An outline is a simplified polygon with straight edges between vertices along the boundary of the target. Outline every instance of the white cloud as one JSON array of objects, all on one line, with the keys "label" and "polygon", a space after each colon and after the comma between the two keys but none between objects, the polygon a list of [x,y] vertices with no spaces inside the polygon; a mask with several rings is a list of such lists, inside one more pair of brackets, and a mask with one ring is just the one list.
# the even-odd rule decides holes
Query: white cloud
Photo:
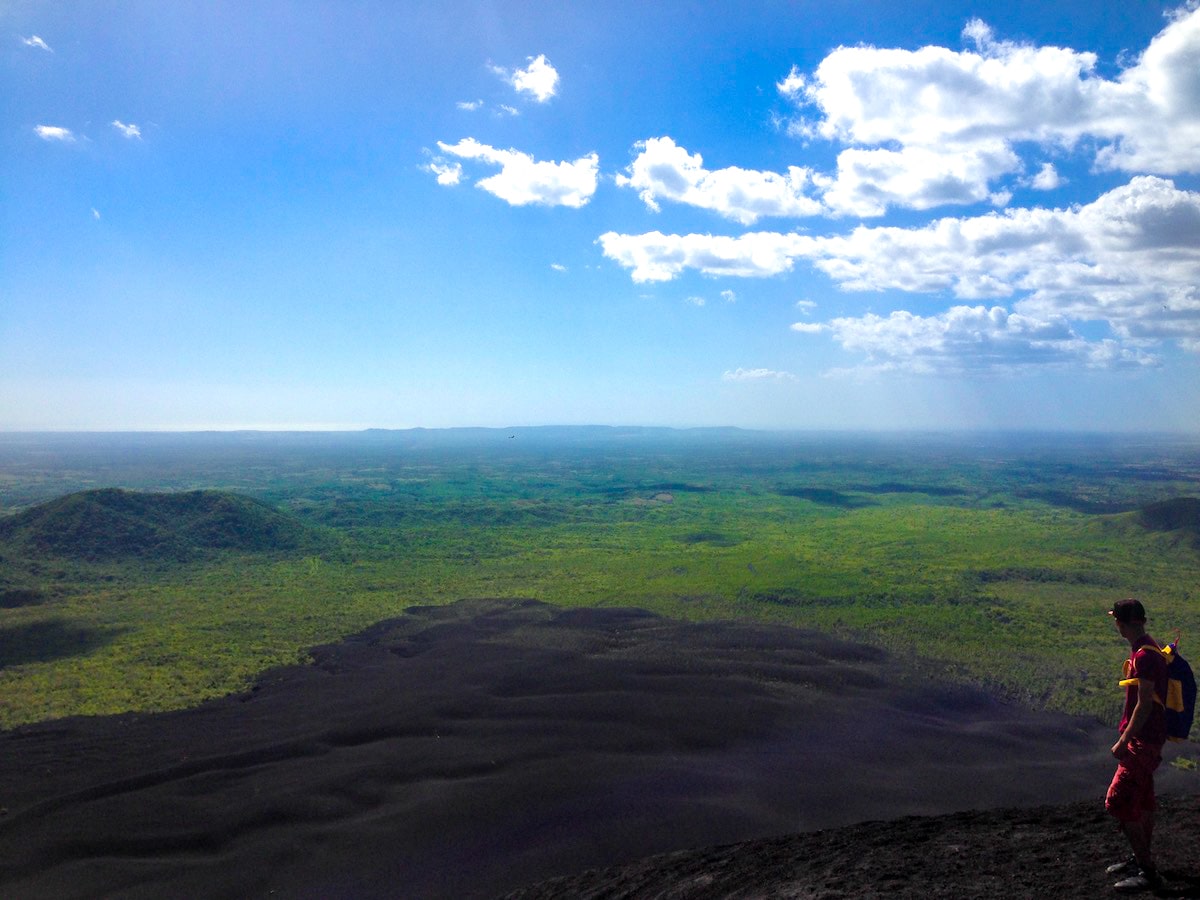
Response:
[{"label": "white cloud", "polygon": [[788,272],[798,259],[808,260],[846,291],[945,292],[964,300],[1016,297],[1015,312],[1036,320],[1105,321],[1118,336],[1128,340],[1175,340],[1186,347],[1200,340],[1200,193],[1178,190],[1170,180],[1143,175],[1083,206],[1064,209],[1017,209],[975,217],[940,219],[918,228],[859,226],[846,235],[823,236],[754,232],[735,238],[696,234],[667,236],[657,231],[641,235],[604,234],[598,239],[605,255],[631,271],[634,282],[669,281],[688,268],[710,275],[752,277]]},{"label": "white cloud", "polygon": [[777,90],[783,95],[789,98],[796,98],[802,96],[807,86],[807,79],[794,65],[787,76],[781,81],[776,84]]},{"label": "white cloud", "polygon": [[550,266],[551,269],[557,272],[564,273],[568,271],[568,268],[564,265],[557,263],[551,263]]},{"label": "white cloud", "polygon": [[519,110],[511,106],[505,104],[501,104],[500,109],[507,115],[515,117],[520,115]]},{"label": "white cloud", "polygon": [[691,295],[685,298],[685,302],[700,307],[706,306],[706,299],[702,296]]},{"label": "white cloud", "polygon": [[981,20],[976,18],[969,21],[962,31],[963,37],[972,41],[978,50],[983,51],[995,43],[993,29]]},{"label": "white cloud", "polygon": [[795,375],[786,371],[777,371],[764,368],[746,369],[738,367],[738,369],[724,372],[721,379],[725,381],[739,382],[773,380],[779,381],[783,380],[792,381],[796,380]]},{"label": "white cloud", "polygon": [[1094,114],[1097,124],[1090,132],[1112,140],[1096,154],[1098,166],[1124,170],[1171,174],[1200,171],[1200,5],[1189,3],[1151,43],[1135,65],[1123,72],[1117,82],[1107,82]]},{"label": "white cloud", "polygon": [[96,208],[92,208],[91,211],[93,218],[98,221],[101,219],[101,214]]},{"label": "white cloud", "polygon": [[34,128],[36,134],[44,140],[71,143],[75,142],[76,138],[74,134],[71,130],[64,127],[56,126],[39,125]]},{"label": "white cloud", "polygon": [[803,248],[814,239],[798,235],[763,232],[750,232],[737,237],[719,236],[704,234],[668,235],[655,231],[638,235],[608,232],[597,238],[604,255],[630,270],[633,281],[639,283],[671,280],[689,267],[711,276],[766,277],[790,270]]},{"label": "white cloud", "polygon": [[461,101],[457,102],[456,107],[461,110],[466,111],[477,111],[484,105],[482,100],[476,100],[474,101]]},{"label": "white cloud", "polygon": [[[1006,192],[993,184],[1025,170],[1016,149],[1026,152],[1091,152],[1096,168],[1167,174],[1200,171],[1200,6],[1192,4],[1170,21],[1131,67],[1112,80],[1097,75],[1094,53],[1000,41],[983,21],[971,20],[962,34],[976,49],[960,51],[930,45],[913,51],[865,46],[841,47],[828,54],[810,76],[793,69],[776,87],[799,107],[790,131],[806,138],[819,136],[848,145],[839,155],[836,175],[825,184],[824,200],[834,211],[861,216],[882,214],[890,206],[927,209],[940,204],[1004,200]],[[1041,169],[1031,184],[1042,190],[1056,185],[1053,167],[1034,157]]]},{"label": "white cloud", "polygon": [[33,35],[27,38],[22,38],[22,43],[26,46],[37,48],[49,52],[53,52],[52,48],[40,37],[36,35]]},{"label": "white cloud", "polygon": [[1043,164],[1040,170],[1030,181],[1030,185],[1037,190],[1053,190],[1061,186],[1064,182],[1053,164],[1048,162]]},{"label": "white cloud", "polygon": [[639,154],[627,169],[628,175],[616,176],[616,184],[637,189],[640,197],[651,209],[658,210],[660,198],[709,210],[748,226],[764,216],[810,216],[822,212],[822,204],[806,194],[812,187],[811,170],[790,166],[787,175],[732,167],[713,171],[705,170],[700,153],[690,154],[668,137],[657,137],[638,143]]},{"label": "white cloud", "polygon": [[986,203],[1007,207],[1017,186],[1050,191],[1063,183],[1048,155],[1091,154],[1094,168],[1166,174],[1200,171],[1200,4],[1176,15],[1131,66],[1114,79],[1097,74],[1095,53],[999,40],[989,25],[973,18],[962,31],[971,50],[929,46],[911,50],[859,46],[835,48],[809,75],[794,67],[775,87],[798,108],[790,131],[806,138],[821,137],[842,144],[833,173],[791,166],[786,174],[730,167],[708,171],[699,153],[690,153],[665,136],[639,143],[639,154],[616,184],[634,188],[653,210],[663,199],[710,210],[748,226],[765,216],[801,217],[828,213],[860,217],[883,216],[891,207],[924,210],[942,206]]},{"label": "white cloud", "polygon": [[802,333],[819,333],[826,330],[826,326],[820,323],[795,322],[789,327],[793,330]]},{"label": "white cloud", "polygon": [[867,370],[896,370],[923,374],[964,372],[974,370],[1016,370],[1047,366],[1105,368],[1154,366],[1158,360],[1136,347],[1124,347],[1114,340],[1089,341],[1079,336],[1061,316],[1040,319],[1009,312],[1001,307],[955,306],[945,313],[932,316],[921,316],[899,310],[886,317],[870,314],[855,318],[836,318],[827,324],[835,340],[848,350],[865,354]]},{"label": "white cloud", "polygon": [[[820,63],[801,94],[790,95],[819,110],[823,116],[815,128],[821,135],[864,146],[896,141],[904,145],[933,148],[946,142],[961,144],[1009,139],[1057,140],[1066,135],[1082,133],[1088,92],[1101,81],[1090,76],[1096,62],[1094,54],[1053,47],[1038,48],[1008,43],[996,43],[989,40],[976,51],[957,52],[943,47],[927,46],[914,51],[863,46],[837,48]],[[966,37],[977,36],[986,26],[977,21],[967,24]]]},{"label": "white cloud", "polygon": [[517,69],[510,74],[503,70],[497,70],[503,73],[515,89],[534,98],[539,103],[543,103],[556,95],[559,75],[543,54],[534,58],[528,58],[528,65],[523,69]]},{"label": "white cloud", "polygon": [[735,303],[737,300],[737,296],[735,292],[731,290],[722,290],[720,295],[727,303]]},{"label": "white cloud", "polygon": [[1148,338],[1200,337],[1200,193],[1179,190],[1168,180],[1143,175],[1084,206],[1065,209],[1024,209],[966,219],[941,219],[919,229],[857,228],[850,235],[820,239],[802,249],[841,287],[852,290],[948,291],[962,299],[1019,296],[1017,311],[1044,319],[1059,314],[1074,320],[1106,321],[1119,334]]},{"label": "white cloud", "polygon": [[439,158],[427,164],[423,169],[435,175],[438,184],[445,186],[452,186],[460,183],[463,172],[461,164],[456,162],[451,163]]},{"label": "white cloud", "polygon": [[141,139],[141,134],[140,128],[136,125],[123,123],[119,120],[114,120],[111,124],[116,129],[126,138],[135,139]]},{"label": "white cloud", "polygon": [[437,142],[441,152],[464,159],[477,160],[501,166],[500,173],[477,181],[477,186],[516,206],[533,204],[579,208],[587,204],[597,188],[599,157],[593,153],[572,162],[535,161],[531,155],[512,149],[502,150],[481,143],[472,138],[466,138],[453,145]]},{"label": "white cloud", "polygon": [[801,310],[805,315],[810,314],[812,310],[816,308],[817,304],[813,301],[805,299],[802,299],[795,302],[795,307]]},{"label": "white cloud", "polygon": [[818,179],[826,188],[823,199],[833,213],[867,217],[883,215],[892,204],[922,210],[948,204],[966,204],[991,200],[990,183],[999,176],[1020,171],[1021,159],[1002,141],[982,141],[949,154],[943,147],[906,146],[901,149],[846,149],[839,154],[837,176],[831,181]]}]

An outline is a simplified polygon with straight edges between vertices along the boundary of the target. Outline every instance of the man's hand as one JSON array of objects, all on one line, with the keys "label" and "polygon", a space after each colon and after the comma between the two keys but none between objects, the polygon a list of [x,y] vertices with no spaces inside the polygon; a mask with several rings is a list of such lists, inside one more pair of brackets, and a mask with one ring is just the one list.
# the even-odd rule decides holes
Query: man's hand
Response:
[{"label": "man's hand", "polygon": [[1136,704],[1125,730],[1111,749],[1112,755],[1119,760],[1127,753],[1129,740],[1140,734],[1142,727],[1148,719],[1153,708],[1155,700],[1153,683],[1147,679],[1139,680]]}]

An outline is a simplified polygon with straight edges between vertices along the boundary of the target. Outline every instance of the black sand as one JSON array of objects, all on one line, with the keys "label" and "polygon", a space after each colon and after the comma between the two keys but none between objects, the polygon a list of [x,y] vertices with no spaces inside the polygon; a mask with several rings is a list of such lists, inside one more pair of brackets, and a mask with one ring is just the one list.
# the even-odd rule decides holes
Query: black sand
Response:
[{"label": "black sand", "polygon": [[[988,900],[992,898],[1051,898],[1055,900],[1089,900],[1124,896],[1111,889],[1115,879],[1104,876],[1107,865],[1128,856],[1107,815],[1091,801],[1060,806],[1029,809],[1011,808],[863,823],[843,828],[650,857],[631,864],[551,880],[510,893],[503,900],[619,900],[724,900],[728,898],[815,898],[823,900],[878,900],[882,898],[922,898],[926,900]],[[1200,897],[1200,794],[1169,796],[1160,805],[1156,855],[1164,885],[1156,897]]]},{"label": "black sand", "polygon": [[[562,611],[535,602],[471,601],[444,608],[419,608],[345,642],[314,650],[315,663],[268,672],[251,692],[180,713],[67,720],[0,734],[0,897],[487,897],[542,880],[667,852],[904,816],[1088,801],[1067,823],[1072,833],[1089,827],[1102,857],[1120,844],[1098,806],[1111,771],[1112,729],[1085,721],[1003,705],[978,692],[924,681],[878,651],[795,630],[732,624],[688,625],[629,610]],[[1195,791],[1195,776],[1164,766],[1162,787]],[[763,859],[790,859],[794,850],[783,837]]]}]

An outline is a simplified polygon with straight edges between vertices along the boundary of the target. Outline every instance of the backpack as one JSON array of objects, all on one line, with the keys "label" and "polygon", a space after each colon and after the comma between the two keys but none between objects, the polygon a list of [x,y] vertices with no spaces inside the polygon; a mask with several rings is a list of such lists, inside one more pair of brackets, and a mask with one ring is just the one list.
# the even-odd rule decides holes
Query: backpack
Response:
[{"label": "backpack", "polygon": [[[1165,702],[1156,696],[1156,701],[1164,707],[1167,736],[1168,740],[1178,742],[1186,741],[1194,719],[1197,691],[1195,677],[1189,664],[1178,652],[1179,637],[1175,641],[1159,649],[1148,644],[1138,649],[1153,649],[1160,653],[1167,662],[1168,690]],[[1137,683],[1135,679],[1128,679],[1128,660],[1126,666],[1126,679],[1120,682],[1122,687]]]},{"label": "backpack", "polygon": [[1194,675],[1188,663],[1178,652],[1178,639],[1174,642],[1167,645],[1162,652],[1168,663],[1168,694],[1165,705],[1166,722],[1168,739],[1174,741],[1182,741],[1186,740],[1193,721],[1196,703],[1197,687]]}]

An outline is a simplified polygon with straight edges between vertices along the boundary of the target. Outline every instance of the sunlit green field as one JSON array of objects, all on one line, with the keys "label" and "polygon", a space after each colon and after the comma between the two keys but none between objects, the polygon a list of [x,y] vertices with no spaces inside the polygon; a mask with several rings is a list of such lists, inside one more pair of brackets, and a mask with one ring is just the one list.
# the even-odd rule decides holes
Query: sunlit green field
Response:
[{"label": "sunlit green field", "polygon": [[[43,602],[0,609],[0,719],[4,727],[66,715],[177,708],[245,688],[265,668],[304,659],[306,648],[345,636],[417,604],[441,604],[468,597],[529,597],[564,606],[631,605],[690,620],[741,619],[818,628],[877,644],[919,661],[932,678],[973,681],[1034,705],[1107,717],[1114,713],[1122,646],[1104,612],[1116,597],[1138,595],[1151,610],[1150,632],[1200,646],[1200,550],[1191,531],[1147,529],[1136,510],[1153,501],[1200,494],[1200,455],[1193,446],[1104,448],[1081,461],[1076,447],[964,446],[958,444],[710,439],[711,443],[600,440],[586,446],[547,444],[525,453],[487,434],[469,448],[265,448],[251,456],[195,452],[103,465],[104,453],[60,454],[53,468],[10,446],[1,493],[9,513],[81,487],[119,485],[143,489],[220,488],[255,496],[304,522],[326,538],[318,552],[210,553],[189,560],[32,558],[7,548],[3,589],[37,591]],[[1152,449],[1155,475],[1145,474]]]}]

